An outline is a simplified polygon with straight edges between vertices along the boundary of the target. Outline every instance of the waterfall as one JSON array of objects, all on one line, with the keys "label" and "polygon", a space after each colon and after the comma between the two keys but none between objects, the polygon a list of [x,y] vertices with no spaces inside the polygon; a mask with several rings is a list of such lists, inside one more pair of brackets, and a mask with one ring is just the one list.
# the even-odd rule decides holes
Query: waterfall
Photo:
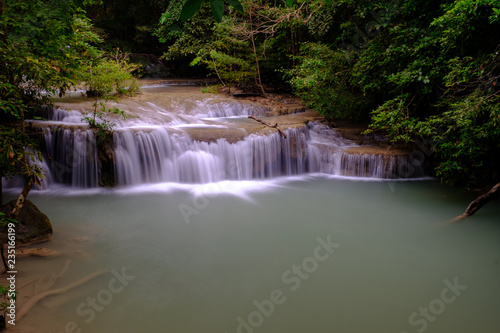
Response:
[{"label": "waterfall", "polygon": [[287,131],[288,139],[284,139],[277,133],[266,136],[251,135],[243,140],[231,144],[224,139],[219,139],[214,142],[203,142],[190,139],[186,134],[170,133],[165,127],[148,131],[116,131],[114,135],[115,149],[115,171],[120,185],[128,185],[159,182],[203,183],[225,180],[240,180],[261,179],[303,173],[307,170],[305,155],[306,140],[305,129],[291,129]]},{"label": "waterfall", "polygon": [[67,110],[60,108],[56,107],[42,106],[37,116],[52,122],[57,122],[71,124],[82,124],[82,113],[76,110]]},{"label": "waterfall", "polygon": [[253,115],[257,116],[265,114],[268,110],[263,107],[256,107],[246,103],[241,103],[234,101],[230,102],[216,103],[207,103],[203,101],[197,101],[195,109],[196,110],[195,115],[198,118],[218,118],[225,117],[244,116]]},{"label": "waterfall", "polygon": [[42,150],[45,156],[45,160],[51,172],[51,177],[54,182],[70,185],[75,187],[88,188],[98,186],[99,181],[98,176],[98,159],[96,141],[94,134],[92,130],[86,130],[63,128],[46,128],[43,130],[42,145]]},{"label": "waterfall", "polygon": [[[182,103],[173,98],[170,105],[160,103],[156,104],[148,100],[139,105],[135,102],[125,105],[137,117],[118,122],[112,137],[112,142],[105,142],[105,150],[92,131],[81,121],[82,111],[67,111],[61,108],[43,109],[43,115],[48,121],[31,120],[33,126],[41,130],[41,150],[44,155],[44,169],[47,175],[45,184],[58,183],[80,188],[92,188],[104,184],[111,186],[115,183],[121,186],[168,182],[183,183],[207,183],[228,180],[243,180],[262,179],[311,173],[319,173],[342,176],[387,179],[419,177],[424,175],[422,166],[415,165],[405,153],[395,154],[359,146],[342,137],[333,129],[318,122],[285,130],[287,138],[283,138],[276,130],[266,135],[253,134],[228,141],[220,136],[231,126],[242,123],[241,131],[245,132],[243,124],[248,120],[243,116],[265,114],[268,109],[247,103],[213,98],[189,99]],[[188,134],[217,129],[222,131],[204,141],[195,140]]]},{"label": "waterfall", "polygon": [[407,156],[401,155],[367,154],[369,153],[359,154],[351,153],[342,151],[328,154],[324,154],[316,148],[312,147],[312,154],[316,157],[310,161],[313,165],[311,168],[312,171],[321,173],[344,176],[387,179],[408,178],[420,177],[424,176],[422,168],[415,168],[415,172],[410,173],[405,167],[410,164]]},{"label": "waterfall", "polygon": [[[410,165],[407,155],[396,155],[365,153],[353,153],[348,150],[357,146],[344,139],[334,130],[319,123],[308,126],[286,129],[287,139],[283,138],[278,132],[267,135],[252,134],[238,142],[230,143],[224,139],[208,142],[193,140],[184,132],[167,127],[159,127],[140,129],[131,129],[123,128],[115,131],[113,136],[115,176],[118,185],[137,185],[147,183],[173,182],[180,183],[206,183],[227,180],[244,180],[261,179],[302,174],[310,172],[343,176],[377,178],[402,178],[424,176],[421,167],[410,174],[404,167]],[[99,187],[99,164],[97,144],[93,131],[75,128],[43,129],[43,151],[54,182],[82,188]]]}]

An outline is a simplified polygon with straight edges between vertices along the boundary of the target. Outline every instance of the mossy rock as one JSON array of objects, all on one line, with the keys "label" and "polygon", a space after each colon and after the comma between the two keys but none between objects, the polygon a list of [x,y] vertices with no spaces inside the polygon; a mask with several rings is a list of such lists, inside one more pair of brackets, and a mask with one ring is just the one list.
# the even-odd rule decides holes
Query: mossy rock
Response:
[{"label": "mossy rock", "polygon": [[[25,245],[40,242],[51,240],[53,231],[51,223],[48,217],[43,213],[30,201],[26,199],[18,216],[16,226],[16,243],[19,245]],[[17,200],[13,200],[1,207],[0,211],[6,214],[12,211]],[[5,239],[5,231],[1,233],[3,239]]]}]

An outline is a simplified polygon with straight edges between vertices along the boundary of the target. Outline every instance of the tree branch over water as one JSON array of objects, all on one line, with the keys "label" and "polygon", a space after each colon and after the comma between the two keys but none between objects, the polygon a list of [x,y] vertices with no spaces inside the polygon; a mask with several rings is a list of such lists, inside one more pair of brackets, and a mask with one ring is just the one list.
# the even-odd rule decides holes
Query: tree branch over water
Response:
[{"label": "tree branch over water", "polygon": [[500,183],[495,184],[490,190],[473,201],[471,202],[464,213],[454,219],[454,221],[460,220],[473,215],[483,206],[488,202],[497,198],[500,196]]},{"label": "tree branch over water", "polygon": [[247,117],[253,119],[256,121],[263,124],[263,125],[277,129],[280,134],[281,134],[286,140],[287,136],[284,132],[279,126],[277,123],[275,125],[271,125],[251,115]]}]

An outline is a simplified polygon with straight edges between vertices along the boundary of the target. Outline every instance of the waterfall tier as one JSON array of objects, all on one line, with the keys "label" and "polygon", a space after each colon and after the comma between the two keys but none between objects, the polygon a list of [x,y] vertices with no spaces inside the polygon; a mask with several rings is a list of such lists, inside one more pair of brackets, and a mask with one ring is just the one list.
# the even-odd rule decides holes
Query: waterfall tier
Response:
[{"label": "waterfall tier", "polygon": [[[113,136],[113,149],[115,177],[117,185],[136,185],[146,183],[175,182],[180,183],[206,183],[227,180],[244,180],[261,179],[310,173],[324,173],[332,175],[388,179],[418,177],[423,176],[422,168],[413,166],[405,155],[396,155],[376,153],[353,153],[348,150],[357,146],[343,139],[333,130],[319,123],[313,123],[308,126],[286,129],[287,139],[283,138],[278,132],[267,135],[252,134],[240,141],[231,143],[222,138],[212,142],[197,141],[192,139],[184,132],[165,127],[136,130],[116,130]],[[98,155],[99,138],[90,130],[59,128],[44,131],[44,150],[53,181],[76,187],[97,187],[99,183],[100,167]],[[411,175],[407,170],[411,166]]]}]

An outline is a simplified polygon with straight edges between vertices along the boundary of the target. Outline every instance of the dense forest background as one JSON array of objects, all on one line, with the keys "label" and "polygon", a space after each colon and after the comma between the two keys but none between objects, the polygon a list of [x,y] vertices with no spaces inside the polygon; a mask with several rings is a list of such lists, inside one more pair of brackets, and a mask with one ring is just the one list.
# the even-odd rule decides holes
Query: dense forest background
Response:
[{"label": "dense forest background", "polygon": [[[386,135],[391,141],[419,148],[433,164],[435,174],[445,182],[465,188],[489,188],[500,180],[500,2],[496,0],[425,1],[421,0],[359,0],[253,1],[189,0],[186,4],[181,0],[105,0],[97,1],[51,0],[0,0],[0,107],[2,111],[0,160],[2,177],[21,172],[17,163],[24,165],[23,172],[36,183],[37,168],[25,163],[24,148],[36,145],[26,133],[23,123],[26,114],[41,104],[48,102],[47,94],[59,94],[84,82],[90,90],[103,90],[101,78],[112,73],[130,72],[136,75],[191,76],[213,76],[223,85],[255,89],[264,95],[271,89],[288,90],[302,98],[310,108],[329,118],[344,119],[369,123],[369,131]],[[103,83],[120,93],[123,89],[118,80]]]}]

